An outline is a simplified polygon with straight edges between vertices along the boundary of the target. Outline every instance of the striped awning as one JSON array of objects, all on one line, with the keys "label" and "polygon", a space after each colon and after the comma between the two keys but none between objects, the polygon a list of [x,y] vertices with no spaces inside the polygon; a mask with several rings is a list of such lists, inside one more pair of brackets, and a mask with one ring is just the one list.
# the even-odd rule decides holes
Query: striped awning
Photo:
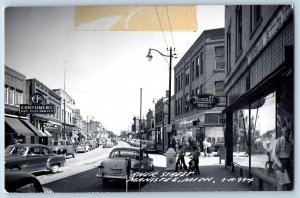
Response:
[{"label": "striped awning", "polygon": [[37,135],[37,136],[42,137],[46,137],[46,135],[40,130],[39,130],[28,121],[30,120],[25,119],[21,119],[21,120],[24,124],[25,125]]},{"label": "striped awning", "polygon": [[23,124],[19,118],[9,117],[5,116],[5,123],[17,133],[20,134],[27,136],[35,136],[35,134],[27,127]]},{"label": "striped awning", "polygon": [[44,134],[49,137],[52,137],[51,133],[44,129]]}]

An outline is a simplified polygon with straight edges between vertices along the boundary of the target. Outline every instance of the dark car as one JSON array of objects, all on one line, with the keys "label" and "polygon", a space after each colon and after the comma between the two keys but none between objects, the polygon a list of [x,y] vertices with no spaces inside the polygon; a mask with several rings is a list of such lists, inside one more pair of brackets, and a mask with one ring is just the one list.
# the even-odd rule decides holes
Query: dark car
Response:
[{"label": "dark car", "polygon": [[5,171],[5,188],[7,192],[24,193],[42,193],[44,192],[51,193],[53,192],[50,188],[44,187],[40,184],[39,180],[33,175],[32,174],[19,171]]},{"label": "dark car", "polygon": [[5,153],[5,169],[20,170],[26,172],[35,172],[45,170],[49,170],[53,173],[58,172],[58,168],[64,166],[66,160],[64,156],[59,156],[53,153],[47,146],[39,144],[17,144],[13,145],[10,145],[6,148]]},{"label": "dark car", "polygon": [[68,156],[71,155],[72,155],[73,158],[75,158],[76,150],[76,145],[71,143],[71,142],[64,140],[59,140],[61,141],[57,141],[53,142],[53,146],[50,146],[50,148],[55,154]]},{"label": "dark car", "polygon": [[144,150],[149,152],[150,151],[155,151],[155,145],[154,141],[144,140],[142,140],[142,148],[144,148]]}]

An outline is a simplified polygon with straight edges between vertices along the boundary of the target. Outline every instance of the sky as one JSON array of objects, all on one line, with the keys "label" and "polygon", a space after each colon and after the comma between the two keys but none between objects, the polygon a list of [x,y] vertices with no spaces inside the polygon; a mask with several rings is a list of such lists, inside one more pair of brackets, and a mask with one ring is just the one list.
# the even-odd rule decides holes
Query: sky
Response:
[{"label": "sky", "polygon": [[[16,8],[10,7],[5,10],[5,65],[14,69],[25,75],[27,79],[36,78],[51,89],[64,88],[64,70],[66,66],[66,91],[76,102],[75,108],[79,108],[84,119],[89,116],[102,123],[105,128],[119,135],[121,130],[131,129],[132,119],[140,114],[140,88],[142,88],[142,116],[145,116],[149,109],[154,109],[153,98],[158,99],[165,96],[169,80],[168,64],[164,58],[157,53],[152,52],[153,60],[148,63],[146,56],[150,47],[158,50],[168,55],[167,46],[174,47],[179,59],[173,59],[173,67],[201,34],[204,30],[224,27],[224,6],[206,6],[202,5],[196,7],[197,27],[196,31],[185,32],[167,31],[93,31],[78,30],[74,25],[75,7],[22,7]],[[173,69],[172,71],[172,96],[174,91]]]}]

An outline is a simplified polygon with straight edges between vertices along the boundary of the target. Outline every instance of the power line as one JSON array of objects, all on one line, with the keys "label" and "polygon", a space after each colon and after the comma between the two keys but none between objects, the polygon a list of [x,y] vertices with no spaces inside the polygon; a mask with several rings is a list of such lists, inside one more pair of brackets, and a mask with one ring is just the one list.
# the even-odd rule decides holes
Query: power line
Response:
[{"label": "power line", "polygon": [[158,12],[157,8],[155,5],[156,12],[159,22],[161,28],[161,32],[162,32],[165,42],[167,49],[168,47],[168,46],[165,35],[164,34],[162,26]]},{"label": "power line", "polygon": [[169,16],[168,9],[166,5],[166,8],[168,19],[170,29],[171,35],[172,40],[174,48],[176,49],[173,36],[172,29]]}]

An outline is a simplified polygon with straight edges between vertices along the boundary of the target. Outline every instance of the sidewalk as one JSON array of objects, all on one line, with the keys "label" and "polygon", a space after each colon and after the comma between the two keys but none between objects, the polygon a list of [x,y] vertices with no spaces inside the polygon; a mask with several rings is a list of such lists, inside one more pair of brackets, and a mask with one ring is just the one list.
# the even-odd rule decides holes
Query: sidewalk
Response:
[{"label": "sidewalk", "polygon": [[143,192],[196,192],[209,191],[213,192],[218,191],[250,191],[250,188],[248,184],[249,180],[245,180],[249,178],[245,178],[244,182],[241,178],[235,177],[229,170],[225,168],[224,163],[220,164],[219,163],[218,157],[200,157],[199,162],[200,175],[196,175],[194,174],[190,175],[187,173],[180,172],[176,175],[176,171],[165,171],[166,165],[165,161],[165,156],[157,156],[153,160],[159,164],[155,164],[155,170],[158,174],[145,184],[141,190]]}]

